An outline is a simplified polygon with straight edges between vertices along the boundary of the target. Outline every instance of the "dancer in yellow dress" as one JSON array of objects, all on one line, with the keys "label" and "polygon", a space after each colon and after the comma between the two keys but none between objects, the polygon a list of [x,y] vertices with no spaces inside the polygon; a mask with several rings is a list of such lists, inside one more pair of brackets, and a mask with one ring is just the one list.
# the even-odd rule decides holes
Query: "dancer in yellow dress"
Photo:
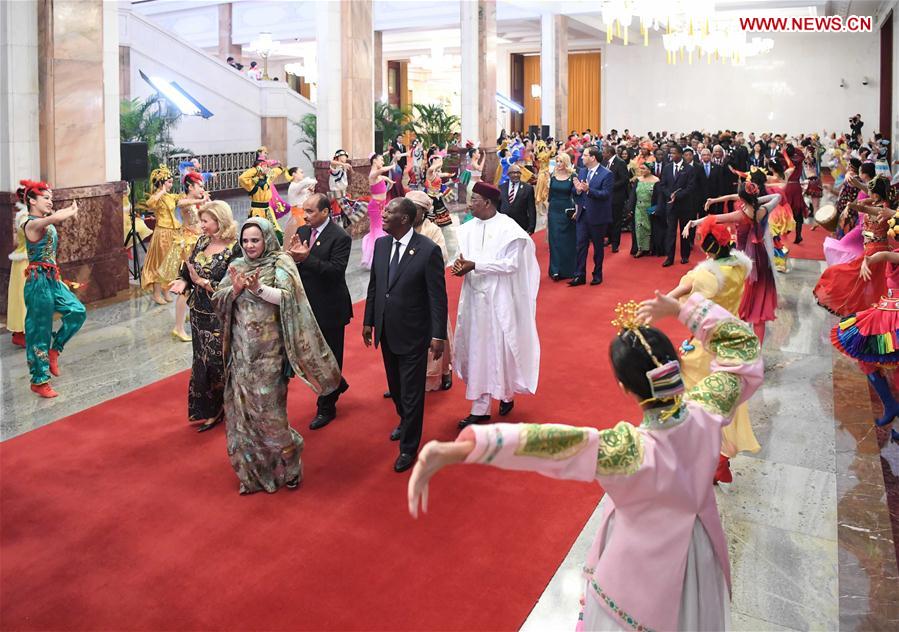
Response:
[{"label": "dancer in yellow dress", "polygon": [[[199,223],[199,211],[201,206],[210,200],[209,194],[204,187],[204,182],[201,172],[191,171],[184,174],[183,185],[184,194],[177,203],[181,210],[182,224],[180,232],[161,267],[166,278],[173,275],[173,283],[179,278],[182,265],[190,256],[199,238],[201,231]],[[185,342],[191,342],[191,337],[185,331],[184,326],[187,315],[188,305],[187,295],[180,293],[176,301],[175,318],[175,324],[171,333],[173,338]]]},{"label": "dancer in yellow dress", "polygon": [[170,250],[174,247],[176,240],[180,234],[181,224],[174,215],[179,195],[171,193],[173,182],[172,174],[167,166],[163,165],[152,171],[150,179],[153,192],[147,200],[146,207],[155,214],[156,224],[141,274],[141,284],[144,289],[152,286],[152,299],[158,304],[163,305],[173,300],[165,288],[174,280],[174,276],[168,277],[162,267]]},{"label": "dancer in yellow dress", "polygon": [[[738,315],[746,278],[752,267],[751,260],[740,251],[732,249],[732,237],[726,225],[717,223],[717,215],[708,215],[697,224],[697,239],[708,258],[684,276],[677,287],[667,294],[672,298],[686,299],[693,293],[699,293],[723,307],[733,314]],[[740,452],[758,452],[761,448],[752,430],[747,403],[742,403],[735,411],[732,423],[723,427],[721,452],[715,478],[715,483],[729,483],[733,480],[728,461]],[[696,338],[684,341],[681,350],[681,370],[686,388],[691,388],[710,375],[713,355]]]},{"label": "dancer in yellow dress", "polygon": [[270,206],[273,183],[285,172],[280,162],[268,159],[267,148],[263,146],[257,150],[256,164],[242,173],[238,178],[239,185],[247,191],[250,198],[250,207],[249,217],[261,217],[267,219],[273,226],[279,242],[283,244],[283,234],[274,212]]},{"label": "dancer in yellow dress", "polygon": [[11,332],[13,344],[25,348],[25,337],[24,333],[26,310],[24,296],[25,276],[28,265],[28,257],[23,225],[28,218],[28,211],[24,204],[20,201],[15,204],[18,210],[14,217],[12,230],[14,250],[9,255],[11,263],[7,303],[7,330]]},{"label": "dancer in yellow dress", "polygon": [[550,179],[550,161],[555,152],[542,140],[538,140],[535,145],[535,159],[537,170],[537,181],[535,189],[535,201],[538,212],[546,213],[548,208],[548,203]]}]

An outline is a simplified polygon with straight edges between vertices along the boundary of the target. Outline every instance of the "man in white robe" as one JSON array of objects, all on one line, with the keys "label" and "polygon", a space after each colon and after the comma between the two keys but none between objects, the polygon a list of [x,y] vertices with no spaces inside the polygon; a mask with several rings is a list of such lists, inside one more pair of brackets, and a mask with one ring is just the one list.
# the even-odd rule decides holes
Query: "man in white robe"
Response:
[{"label": "man in white robe", "polygon": [[460,253],[452,268],[453,275],[464,277],[459,303],[455,344],[455,370],[466,385],[466,398],[472,401],[470,415],[458,423],[460,427],[490,420],[491,398],[500,400],[499,413],[502,417],[512,410],[515,393],[535,393],[538,380],[540,352],[536,323],[536,302],[540,275],[533,240],[512,218],[499,212],[500,190],[484,181],[474,185],[470,203],[473,219],[457,228]]}]

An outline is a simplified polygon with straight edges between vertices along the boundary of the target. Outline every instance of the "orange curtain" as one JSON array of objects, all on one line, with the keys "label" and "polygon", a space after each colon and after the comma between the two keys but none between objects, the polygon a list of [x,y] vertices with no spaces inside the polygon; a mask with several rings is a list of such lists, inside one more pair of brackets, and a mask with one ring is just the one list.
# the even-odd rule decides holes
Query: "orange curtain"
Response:
[{"label": "orange curtain", "polygon": [[524,108],[523,119],[523,129],[515,131],[527,132],[530,125],[541,125],[541,100],[531,97],[531,84],[541,85],[541,79],[540,75],[541,69],[540,55],[530,55],[524,57],[523,80],[524,96],[522,104]]},{"label": "orange curtain", "polygon": [[579,132],[589,128],[594,134],[600,131],[600,110],[601,106],[600,95],[600,81],[601,65],[599,52],[591,53],[571,53],[568,57],[568,127]]}]

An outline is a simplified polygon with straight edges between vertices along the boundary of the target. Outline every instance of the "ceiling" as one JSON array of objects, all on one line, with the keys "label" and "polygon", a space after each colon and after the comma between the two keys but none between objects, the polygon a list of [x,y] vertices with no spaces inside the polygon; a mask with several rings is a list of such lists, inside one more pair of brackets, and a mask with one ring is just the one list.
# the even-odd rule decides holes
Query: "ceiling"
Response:
[{"label": "ceiling", "polygon": [[[446,54],[458,54],[460,38],[460,0],[373,0],[374,29],[383,32],[383,53],[389,60],[430,53],[436,41]],[[568,27],[569,49],[578,50],[594,47],[605,38],[599,0],[497,0],[497,44],[514,52],[537,52],[540,46],[540,22],[542,14],[555,13],[569,16]],[[297,57],[315,38],[314,0],[300,0],[292,2],[261,0],[232,0],[232,43],[247,46],[263,31],[269,31],[280,44],[278,57]],[[227,4],[227,0],[134,0],[131,5],[136,12],[143,14],[198,46],[208,48],[218,46],[218,5]],[[864,0],[716,0],[715,11],[723,17],[754,16],[876,15],[887,5],[895,5],[896,1]],[[667,0],[658,0],[663,7]]]}]

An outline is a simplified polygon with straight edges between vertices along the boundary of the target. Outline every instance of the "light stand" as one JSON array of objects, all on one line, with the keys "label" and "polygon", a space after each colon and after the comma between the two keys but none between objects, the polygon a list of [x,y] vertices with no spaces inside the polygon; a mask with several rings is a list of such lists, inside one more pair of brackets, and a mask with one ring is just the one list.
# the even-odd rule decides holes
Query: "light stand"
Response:
[{"label": "light stand", "polygon": [[132,258],[131,274],[133,279],[140,282],[141,278],[141,268],[138,257],[138,243],[146,255],[147,249],[140,238],[136,228],[136,211],[134,182],[129,180],[130,190],[130,218],[131,226],[128,234],[125,239],[123,247],[127,247],[131,240]]}]

